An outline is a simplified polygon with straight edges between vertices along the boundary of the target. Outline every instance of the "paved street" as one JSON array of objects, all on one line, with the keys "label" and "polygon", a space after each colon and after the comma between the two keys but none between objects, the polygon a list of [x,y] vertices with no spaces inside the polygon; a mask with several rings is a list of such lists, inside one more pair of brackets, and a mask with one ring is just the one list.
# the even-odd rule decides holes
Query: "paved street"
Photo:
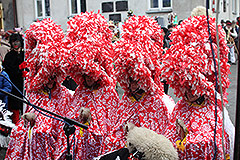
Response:
[{"label": "paved street", "polygon": [[229,88],[228,91],[229,95],[228,96],[228,100],[229,102],[226,107],[227,107],[228,112],[229,110],[229,115],[234,125],[235,123],[236,105],[237,89],[237,83],[238,69],[237,65],[232,65],[230,69],[231,71],[231,75],[229,76],[230,78],[231,83]]},{"label": "paved street", "polygon": [[[231,82],[230,86],[228,90],[229,95],[228,96],[228,100],[229,102],[226,106],[227,109],[229,113],[230,118],[232,121],[234,125],[235,123],[235,117],[236,105],[237,89],[237,65],[233,65],[230,67],[231,73],[229,76]],[[169,93],[169,95],[173,97],[173,98],[176,103],[179,99],[174,96],[173,89],[170,88]]]}]

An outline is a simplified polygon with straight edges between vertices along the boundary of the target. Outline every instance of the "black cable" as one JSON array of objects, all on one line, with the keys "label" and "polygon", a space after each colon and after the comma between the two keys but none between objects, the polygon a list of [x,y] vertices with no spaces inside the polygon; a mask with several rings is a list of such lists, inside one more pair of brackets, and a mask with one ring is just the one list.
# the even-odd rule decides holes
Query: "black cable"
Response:
[{"label": "black cable", "polygon": [[[40,109],[42,110],[41,112],[39,109],[41,108],[37,106],[31,103],[23,94],[7,77],[0,73],[0,76],[4,77],[20,94],[25,98],[23,99],[22,99],[16,96],[11,94],[11,93],[6,92],[0,89],[1,91],[2,92],[8,95],[10,95],[19,100],[20,101],[21,101],[31,106],[37,111],[41,114],[47,117],[60,121],[64,123],[68,126],[70,127],[72,123],[73,124],[85,129],[88,129],[88,126],[81,124],[70,119],[65,117],[60,116],[56,114],[46,110],[42,108]],[[57,117],[55,117],[51,116],[44,113],[42,111],[53,115]],[[73,137],[74,139],[74,143],[73,145],[75,145],[75,133]],[[62,118],[63,119],[55,118],[58,117]],[[73,143],[71,140],[71,144]],[[70,145],[70,149],[71,147],[72,145]],[[23,100],[25,99],[26,101]],[[49,98],[51,98],[50,96]]]},{"label": "black cable", "polygon": [[10,84],[11,82],[11,84],[23,97],[27,102],[27,104],[29,104],[31,106],[37,111],[41,114],[42,114],[47,117],[60,121],[68,125],[71,125],[67,122],[62,120],[55,117],[53,117],[44,113],[38,109],[37,110],[36,106],[31,103],[23,94],[9,79],[5,76],[2,74],[0,74],[0,76],[4,77]]},{"label": "black cable", "polygon": [[212,53],[214,64],[215,76],[216,78],[215,83],[215,119],[214,134],[214,155],[213,159],[215,160],[217,155],[217,149],[216,138],[217,122],[218,121],[217,116],[217,91],[216,91],[218,87],[218,77],[217,72],[216,61],[213,47],[212,43],[213,43],[211,35],[211,33],[209,19],[208,8],[209,10],[209,0],[206,0],[206,14],[208,27],[209,39]]}]

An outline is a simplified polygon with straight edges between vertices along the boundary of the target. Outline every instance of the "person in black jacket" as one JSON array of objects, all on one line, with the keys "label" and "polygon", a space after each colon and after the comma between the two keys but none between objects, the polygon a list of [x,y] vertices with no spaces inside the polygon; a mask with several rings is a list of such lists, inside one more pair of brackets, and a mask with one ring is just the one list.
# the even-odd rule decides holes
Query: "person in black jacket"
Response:
[{"label": "person in black jacket", "polygon": [[[10,79],[13,83],[21,92],[20,94],[14,86],[11,93],[21,98],[22,98],[23,88],[23,83],[22,70],[19,69],[19,65],[24,61],[23,40],[22,36],[21,35],[17,33],[13,33],[10,37],[9,42],[11,46],[11,50],[7,53],[3,62],[3,66],[5,69],[5,70],[9,76]],[[23,106],[22,102],[20,102],[10,97],[8,97],[8,106],[9,110],[13,112],[12,121],[16,124],[19,119],[20,115],[20,109],[21,111],[23,110]]]}]

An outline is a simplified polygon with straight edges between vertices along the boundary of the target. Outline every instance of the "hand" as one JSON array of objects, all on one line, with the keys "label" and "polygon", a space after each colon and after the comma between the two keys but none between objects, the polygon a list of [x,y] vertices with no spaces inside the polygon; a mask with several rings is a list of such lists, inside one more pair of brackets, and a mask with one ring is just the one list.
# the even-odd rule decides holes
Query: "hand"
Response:
[{"label": "hand", "polygon": [[179,119],[176,119],[176,134],[180,136],[182,141],[186,136],[187,132],[188,133],[186,125],[185,125],[183,120]]},{"label": "hand", "polygon": [[34,126],[36,117],[37,117],[35,113],[31,113],[29,112],[24,114],[20,117],[22,117],[24,121],[24,125],[26,128],[28,124],[30,121],[30,127],[32,128]]},{"label": "hand", "polygon": [[91,113],[89,108],[81,107],[79,111],[79,122],[84,124],[88,122],[89,125],[91,120],[92,116],[91,118]]}]

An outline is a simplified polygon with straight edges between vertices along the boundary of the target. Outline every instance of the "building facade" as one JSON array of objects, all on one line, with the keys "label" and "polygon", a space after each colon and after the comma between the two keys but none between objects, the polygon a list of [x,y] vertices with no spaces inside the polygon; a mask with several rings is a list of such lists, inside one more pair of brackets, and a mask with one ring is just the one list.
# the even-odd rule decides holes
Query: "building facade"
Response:
[{"label": "building facade", "polygon": [[0,0],[0,29],[3,29],[8,30],[12,29],[16,26],[18,25],[17,19],[16,14],[17,16],[16,12],[15,1],[13,0]]},{"label": "building facade", "polygon": [[[170,20],[177,22],[190,16],[192,9],[199,5],[206,6],[206,0],[161,0],[17,0],[0,0],[4,9],[3,16],[4,17],[3,21],[5,29],[11,29],[14,27],[22,27],[24,30],[28,28],[30,24],[38,19],[50,17],[66,31],[67,26],[67,22],[69,18],[82,12],[89,11],[99,12],[105,16],[108,20],[112,20],[124,22],[130,10],[136,15],[141,15],[152,16],[158,18],[159,22],[162,26],[167,26]],[[220,9],[219,20],[224,19],[235,20],[239,16],[239,12],[240,6],[239,0],[220,0]],[[216,4],[217,0],[210,0],[209,5],[211,10],[216,11]]]}]

